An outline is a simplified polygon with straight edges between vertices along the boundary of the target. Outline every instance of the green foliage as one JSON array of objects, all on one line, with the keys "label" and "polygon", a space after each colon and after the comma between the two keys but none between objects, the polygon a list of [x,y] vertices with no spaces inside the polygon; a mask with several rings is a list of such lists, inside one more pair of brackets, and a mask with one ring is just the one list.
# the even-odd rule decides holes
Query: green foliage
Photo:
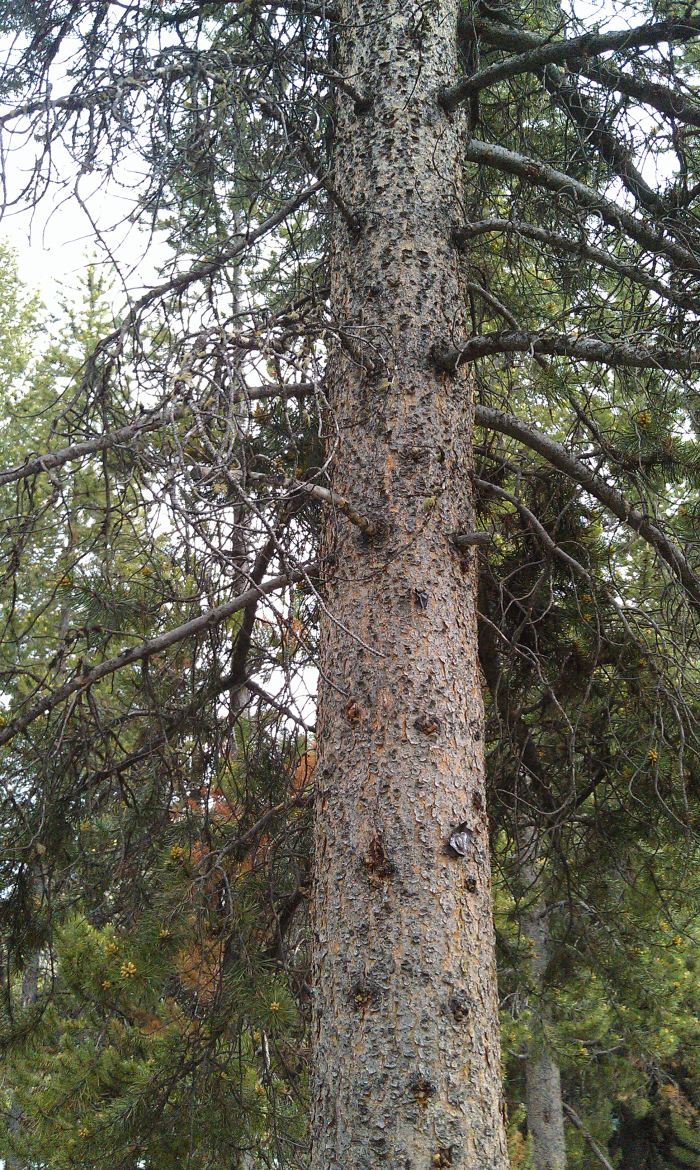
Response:
[{"label": "green foliage", "polygon": [[[77,700],[80,720],[67,728],[44,721],[3,753],[4,793],[0,823],[2,890],[0,917],[6,976],[0,1013],[0,1082],[6,1108],[0,1116],[0,1150],[46,1167],[177,1167],[185,1149],[192,1168],[237,1163],[245,1150],[294,1163],[305,1134],[306,961],[303,913],[309,856],[306,786],[314,765],[305,745],[259,712],[215,732],[230,684],[223,678],[241,623],[233,620],[225,638],[182,647],[143,670],[122,671],[115,682]],[[172,527],[153,524],[134,473],[133,452],[109,452],[98,475],[90,464],[66,478],[0,488],[5,524],[16,545],[8,547],[0,604],[5,632],[1,664],[5,701],[25,699],[79,671],[84,658],[153,634],[198,612],[200,585],[216,586],[196,552],[180,548]],[[88,269],[82,304],[65,304],[57,331],[33,363],[28,358],[39,321],[37,305],[26,301],[11,266],[7,274],[3,446],[6,466],[42,447],[52,433],[71,439],[74,415],[82,409],[84,359],[111,321],[106,286]],[[100,404],[118,421],[123,402],[108,382]],[[265,642],[250,649],[250,660],[265,669]],[[159,728],[149,726],[148,707],[159,710]],[[159,458],[160,436],[155,436],[149,454]],[[266,647],[275,655],[278,640],[270,634]]]}]

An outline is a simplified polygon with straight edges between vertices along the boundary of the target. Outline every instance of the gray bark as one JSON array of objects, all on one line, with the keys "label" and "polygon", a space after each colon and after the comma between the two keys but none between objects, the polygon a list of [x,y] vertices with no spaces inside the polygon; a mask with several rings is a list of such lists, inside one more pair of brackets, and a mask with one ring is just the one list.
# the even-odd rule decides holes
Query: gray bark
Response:
[{"label": "gray bark", "polygon": [[[463,296],[451,233],[461,205],[461,157],[466,130],[459,114],[448,118],[436,101],[440,88],[457,70],[456,32],[459,0],[394,6],[383,0],[343,0],[340,52],[342,74],[375,100],[365,113],[344,102],[339,117],[335,189],[363,226],[358,233],[338,214],[332,263],[332,305],[341,342],[328,379],[339,435],[332,487],[379,524],[371,537],[342,520],[327,530],[327,615],[323,622],[317,768],[314,936],[314,1062],[311,1170],[456,1167],[472,1170],[506,1170],[507,1156],[501,1097],[500,1051],[483,759],[483,712],[477,667],[474,552],[455,548],[448,534],[475,528],[469,478],[472,419],[470,380],[462,373],[437,372],[430,358],[431,343],[441,335],[464,338]],[[467,856],[452,854],[447,842],[464,825]]]},{"label": "gray bark", "polygon": [[[21,1003],[23,1008],[29,1007],[36,1003],[39,993],[39,981],[41,966],[40,954],[36,953],[27,965],[23,974],[21,993]],[[10,1105],[8,1128],[11,1135],[19,1136],[24,1122],[24,1114],[20,1104],[14,1103]],[[0,1152],[0,1165],[4,1159],[4,1170],[25,1170],[25,1162],[10,1152]],[[37,888],[42,880],[37,872],[34,879]]]},{"label": "gray bark", "polygon": [[[8,1126],[10,1134],[18,1134],[22,1123],[22,1114],[20,1109],[17,1109],[13,1106],[9,1112],[9,1121]],[[4,1154],[5,1170],[25,1170],[25,1163],[22,1162],[12,1154]]]},{"label": "gray bark", "polygon": [[[11,1134],[18,1134],[21,1127],[23,1117],[21,1109],[16,1106],[11,1106],[8,1127]],[[19,1159],[12,1153],[4,1153],[4,1170],[24,1170],[24,1162]]]},{"label": "gray bark", "polygon": [[526,891],[527,907],[521,917],[521,931],[530,948],[530,980],[533,1014],[536,1023],[532,1030],[526,1062],[526,1105],[528,1128],[532,1135],[535,1170],[566,1170],[567,1162],[560,1071],[547,1043],[547,1031],[552,1022],[551,1013],[543,999],[545,977],[550,958],[550,931],[549,912],[543,871],[538,864],[536,835],[531,826],[521,828],[521,844],[520,875]]},{"label": "gray bark", "polygon": [[535,1054],[529,1055],[526,1064],[526,1109],[529,1129],[533,1136],[534,1170],[565,1170],[567,1163],[563,1123],[560,1071],[550,1052],[543,1049]]}]

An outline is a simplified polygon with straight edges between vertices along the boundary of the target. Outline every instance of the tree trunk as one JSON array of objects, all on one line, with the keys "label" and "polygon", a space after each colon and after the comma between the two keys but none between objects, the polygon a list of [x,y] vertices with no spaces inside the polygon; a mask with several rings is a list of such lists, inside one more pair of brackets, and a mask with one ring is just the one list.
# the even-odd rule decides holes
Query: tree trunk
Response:
[{"label": "tree trunk", "polygon": [[[21,1128],[23,1117],[22,1111],[15,1105],[11,1105],[9,1112],[9,1121],[8,1125],[9,1131],[13,1136],[18,1134]],[[4,1153],[4,1170],[24,1170],[24,1162],[11,1153]]]},{"label": "tree trunk", "polygon": [[526,1067],[526,1105],[528,1128],[533,1135],[534,1170],[566,1170],[567,1162],[560,1071],[547,1045],[547,1028],[551,1023],[551,1014],[543,1000],[545,974],[550,958],[550,938],[549,909],[544,882],[544,872],[538,864],[538,843],[536,833],[532,826],[525,826],[521,831],[520,873],[528,905],[521,917],[521,930],[530,947],[531,1005],[535,1025],[531,1031]]},{"label": "tree trunk", "polygon": [[533,1136],[534,1170],[566,1170],[567,1162],[563,1123],[560,1071],[550,1052],[543,1047],[539,1052],[529,1054],[526,1063],[526,1105],[528,1128]]},{"label": "tree trunk", "polygon": [[[314,912],[314,1064],[311,1170],[424,1169],[450,1165],[471,1170],[506,1170],[507,1158],[502,1108],[499,1030],[483,763],[483,716],[476,654],[475,567],[470,552],[460,555],[448,538],[454,530],[474,527],[470,485],[472,406],[469,382],[437,372],[429,358],[436,339],[463,337],[463,296],[450,232],[460,213],[464,124],[460,114],[447,118],[435,98],[442,83],[455,75],[458,0],[393,6],[382,0],[343,0],[339,51],[341,72],[374,99],[368,111],[343,100],[338,127],[336,190],[360,223],[357,232],[337,215],[332,263],[332,304],[342,343],[332,362],[329,385],[340,439],[333,467],[334,487],[379,525],[380,534],[372,540],[340,520],[327,534],[327,553],[332,553],[322,634]],[[465,858],[449,850],[449,837],[464,828]]]},{"label": "tree trunk", "polygon": [[[28,963],[23,973],[21,993],[21,1006],[26,1008],[36,1003],[39,993],[40,957],[37,952]],[[8,1126],[10,1134],[19,1137],[25,1118],[22,1108],[16,1103],[11,1103],[9,1111],[9,1119]],[[4,1170],[24,1170],[25,1162],[11,1153],[4,1153]],[[40,878],[35,878],[35,885],[39,885]],[[0,1166],[2,1153],[0,1150]]]}]

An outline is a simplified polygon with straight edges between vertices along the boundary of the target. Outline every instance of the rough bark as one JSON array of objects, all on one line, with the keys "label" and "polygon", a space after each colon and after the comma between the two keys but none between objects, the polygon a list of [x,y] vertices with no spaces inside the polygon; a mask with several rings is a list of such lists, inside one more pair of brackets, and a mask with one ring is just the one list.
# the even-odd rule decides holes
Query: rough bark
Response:
[{"label": "rough bark", "polygon": [[[343,343],[331,368],[330,385],[340,438],[332,486],[378,522],[378,534],[371,538],[341,520],[327,535],[327,551],[333,553],[322,634],[314,912],[314,1063],[311,1170],[453,1166],[479,1170],[505,1170],[507,1162],[503,1114],[487,824],[484,805],[483,716],[476,657],[475,568],[472,549],[459,553],[448,534],[474,526],[469,477],[472,417],[469,379],[435,370],[429,354],[436,336],[464,337],[459,268],[450,233],[460,209],[462,114],[447,117],[436,100],[442,84],[455,73],[458,0],[395,7],[384,0],[344,0],[339,50],[343,75],[374,98],[369,111],[344,105],[339,120],[335,187],[362,225],[358,233],[337,217],[332,265],[332,304]],[[449,850],[450,836],[465,829],[465,858]]]},{"label": "rough bark", "polygon": [[545,977],[550,958],[550,934],[549,911],[543,872],[537,861],[537,836],[530,825],[521,829],[522,851],[520,861],[520,876],[526,892],[527,907],[521,917],[521,930],[530,947],[530,971],[533,1017],[536,1023],[532,1030],[526,1062],[526,1105],[528,1128],[533,1137],[534,1170],[566,1170],[567,1162],[561,1089],[560,1070],[547,1044],[547,1028],[551,1023],[551,1014],[543,1000]]}]

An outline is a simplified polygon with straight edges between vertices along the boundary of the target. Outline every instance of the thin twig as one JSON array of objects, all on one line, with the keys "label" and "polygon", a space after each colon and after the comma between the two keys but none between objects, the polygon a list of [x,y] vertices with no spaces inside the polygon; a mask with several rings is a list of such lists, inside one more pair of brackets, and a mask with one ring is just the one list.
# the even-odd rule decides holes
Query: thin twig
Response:
[{"label": "thin twig", "polygon": [[614,1170],[613,1166],[604,1153],[598,1142],[594,1139],[581,1119],[578,1115],[567,1103],[562,1101],[562,1106],[564,1111],[572,1123],[579,1131],[585,1139],[596,1157],[606,1170]]}]

